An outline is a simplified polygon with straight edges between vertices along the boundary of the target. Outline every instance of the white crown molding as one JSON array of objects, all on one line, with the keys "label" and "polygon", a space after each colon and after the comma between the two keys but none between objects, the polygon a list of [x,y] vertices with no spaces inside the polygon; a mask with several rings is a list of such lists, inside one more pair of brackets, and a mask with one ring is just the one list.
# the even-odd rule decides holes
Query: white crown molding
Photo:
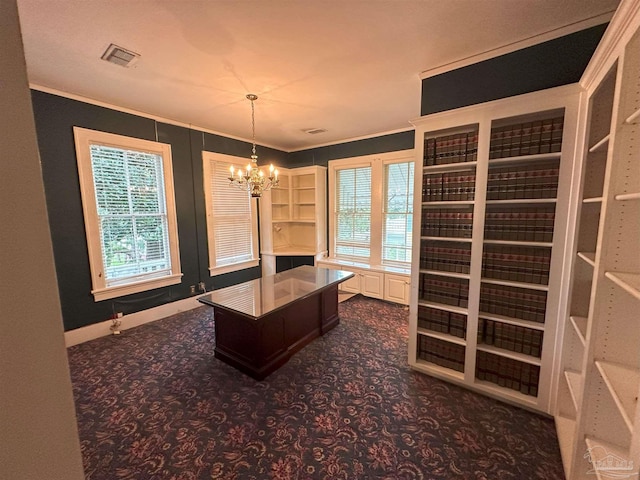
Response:
[{"label": "white crown molding", "polygon": [[421,72],[420,77],[421,80],[464,67],[506,54],[565,36],[598,25],[608,22],[614,15],[613,11],[578,22],[534,36],[506,45],[436,67]]},{"label": "white crown molding", "polygon": [[[211,130],[203,127],[174,120],[123,107],[75,94],[70,93],[30,82],[29,86],[31,89],[55,95],[89,104],[98,106],[150,119],[159,122],[195,130],[202,132],[225,137],[251,144],[252,140],[217,131]],[[277,150],[284,151],[282,148],[272,145],[258,142],[258,146],[270,148]]]},{"label": "white crown molding", "polygon": [[634,29],[628,27],[631,25],[640,24],[640,0],[622,0],[611,21],[607,29],[592,58],[584,72],[580,81],[580,85],[588,91],[595,85],[599,84],[600,80],[609,70],[614,62],[622,52],[616,51],[626,45],[627,41],[634,33]]}]

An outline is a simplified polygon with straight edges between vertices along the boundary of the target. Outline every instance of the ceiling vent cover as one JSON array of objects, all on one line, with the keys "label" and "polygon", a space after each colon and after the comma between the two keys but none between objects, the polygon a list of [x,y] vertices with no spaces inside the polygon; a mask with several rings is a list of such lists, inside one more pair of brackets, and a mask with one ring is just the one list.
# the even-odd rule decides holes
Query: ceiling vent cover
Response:
[{"label": "ceiling vent cover", "polygon": [[326,129],[318,128],[310,128],[312,129],[307,129],[301,130],[305,133],[313,135],[323,133],[327,131]]},{"label": "ceiling vent cover", "polygon": [[101,58],[102,59],[120,66],[129,67],[136,63],[140,55],[134,52],[125,49],[114,44],[110,44],[103,54]]}]

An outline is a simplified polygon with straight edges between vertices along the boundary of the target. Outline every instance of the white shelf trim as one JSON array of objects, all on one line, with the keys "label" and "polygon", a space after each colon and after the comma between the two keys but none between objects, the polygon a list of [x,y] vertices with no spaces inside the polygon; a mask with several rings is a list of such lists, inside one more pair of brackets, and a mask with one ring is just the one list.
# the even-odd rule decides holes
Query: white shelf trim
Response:
[{"label": "white shelf trim", "polygon": [[485,319],[499,322],[512,325],[520,326],[536,330],[544,331],[545,325],[541,323],[499,315],[480,312],[478,317]]},{"label": "white shelf trim", "polygon": [[629,116],[625,121],[626,124],[637,124],[640,119],[640,109],[638,109]]},{"label": "white shelf trim", "polygon": [[578,411],[580,406],[580,398],[582,390],[582,386],[583,380],[579,372],[567,370],[564,373],[574,406],[575,410]]},{"label": "white shelf trim", "polygon": [[494,345],[478,344],[477,349],[478,351],[482,351],[526,363],[538,366],[542,365],[541,364],[541,359],[533,356],[493,346]]},{"label": "white shelf trim", "polygon": [[592,153],[596,152],[607,146],[609,142],[610,136],[610,134],[607,134],[607,135],[591,147],[589,148],[589,152]]},{"label": "white shelf trim", "polygon": [[480,282],[491,284],[516,287],[542,291],[548,291],[549,287],[546,285],[521,282],[497,279],[482,277]]},{"label": "white shelf trim", "polygon": [[582,345],[586,347],[586,331],[587,327],[588,319],[587,317],[577,316],[570,316],[570,321]]},{"label": "white shelf trim", "polygon": [[500,165],[516,163],[531,163],[539,161],[561,159],[561,152],[553,152],[551,153],[519,156],[513,157],[508,157],[493,159],[489,159],[488,164],[490,168],[495,165]]},{"label": "white shelf trim", "polygon": [[470,243],[472,242],[472,238],[466,237],[448,237],[426,236],[421,236],[421,239],[424,240],[440,241],[447,242],[463,242]]},{"label": "white shelf trim", "polygon": [[468,315],[468,309],[464,307],[455,306],[451,305],[432,302],[422,301],[424,300],[419,300],[417,305],[420,305],[445,311],[467,315]]},{"label": "white shelf trim", "polygon": [[595,267],[595,252],[579,252],[578,251],[577,256],[588,264],[593,267]]},{"label": "white shelf trim", "polygon": [[638,401],[636,396],[640,385],[640,370],[627,367],[623,365],[602,361],[596,361],[595,363],[616,404],[627,427],[631,434],[633,431],[633,423]]},{"label": "white shelf trim", "polygon": [[[589,455],[590,454],[593,468],[587,473],[595,473],[596,480],[610,480],[613,478],[632,478],[637,477],[637,470],[630,472],[622,470],[623,466],[619,469],[607,468],[609,469],[602,468],[608,465],[607,461],[607,457],[616,457],[621,460],[629,460],[629,453],[627,449],[617,445],[587,436],[585,439]],[[600,470],[595,466],[601,466]],[[630,467],[634,462],[630,462]]]},{"label": "white shelf trim", "polygon": [[605,276],[613,282],[624,290],[632,295],[636,298],[640,300],[640,274],[635,273],[613,272],[605,272]]},{"label": "white shelf trim", "polygon": [[463,162],[447,164],[424,166],[422,171],[425,173],[434,173],[442,171],[463,171],[474,170],[477,165],[477,160],[472,162]]},{"label": "white shelf trim", "polygon": [[433,201],[421,202],[424,207],[437,206],[441,206],[452,205],[450,206],[459,205],[473,205],[475,202],[472,200],[452,200],[450,201],[445,200],[441,201]]},{"label": "white shelf trim", "polygon": [[454,335],[447,334],[443,332],[438,332],[423,328],[418,328],[417,331],[418,334],[441,340],[459,345],[466,346],[466,342],[464,338],[454,336]]},{"label": "white shelf trim", "polygon": [[452,378],[460,382],[464,382],[464,373],[445,367],[432,363],[422,359],[418,358],[415,365],[411,367],[415,369],[426,373],[435,374],[436,376]]},{"label": "white shelf trim", "polygon": [[635,193],[618,194],[614,196],[615,200],[620,201],[636,200],[640,200],[640,192],[633,192]]},{"label": "white shelf trim", "polygon": [[601,197],[594,197],[584,198],[583,201],[584,204],[596,203],[600,203],[603,201],[603,197],[599,196]]},{"label": "white shelf trim", "polygon": [[556,203],[556,198],[524,198],[522,199],[517,199],[495,200],[487,200],[486,203],[487,205],[502,204],[541,204],[546,203],[550,204],[552,203]]},{"label": "white shelf trim", "polygon": [[468,279],[470,278],[470,274],[461,273],[444,271],[436,270],[432,270],[420,269],[420,273],[424,273],[426,274],[444,276],[448,277],[464,279]]},{"label": "white shelf trim", "polygon": [[575,433],[576,420],[560,416],[556,416],[555,419],[557,434],[565,473],[569,473],[570,466],[572,462],[572,455]]},{"label": "white shelf trim", "polygon": [[484,240],[484,244],[504,245],[525,246],[542,247],[546,247],[550,248],[554,246],[552,242],[537,242],[523,241],[501,240]]}]

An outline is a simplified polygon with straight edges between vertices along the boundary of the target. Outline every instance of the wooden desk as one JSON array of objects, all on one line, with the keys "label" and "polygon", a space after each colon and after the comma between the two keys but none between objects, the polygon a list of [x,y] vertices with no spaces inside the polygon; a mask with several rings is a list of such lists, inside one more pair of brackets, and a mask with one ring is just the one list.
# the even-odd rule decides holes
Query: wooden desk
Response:
[{"label": "wooden desk", "polygon": [[262,380],[285,363],[291,356],[313,340],[333,328],[339,323],[337,285],[355,275],[350,272],[305,266],[218,290],[198,299],[214,308],[215,336],[216,340],[215,357],[258,380]]}]

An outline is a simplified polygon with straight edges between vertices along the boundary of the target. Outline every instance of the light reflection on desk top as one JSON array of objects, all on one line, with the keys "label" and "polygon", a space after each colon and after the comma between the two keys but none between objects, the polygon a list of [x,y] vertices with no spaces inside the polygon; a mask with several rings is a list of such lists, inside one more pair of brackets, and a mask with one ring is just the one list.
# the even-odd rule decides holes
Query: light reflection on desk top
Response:
[{"label": "light reflection on desk top", "polygon": [[307,266],[302,266],[293,269],[217,290],[199,298],[200,302],[216,307],[220,307],[238,312],[248,316],[258,318],[332,285],[340,283],[355,275],[351,272]]}]

